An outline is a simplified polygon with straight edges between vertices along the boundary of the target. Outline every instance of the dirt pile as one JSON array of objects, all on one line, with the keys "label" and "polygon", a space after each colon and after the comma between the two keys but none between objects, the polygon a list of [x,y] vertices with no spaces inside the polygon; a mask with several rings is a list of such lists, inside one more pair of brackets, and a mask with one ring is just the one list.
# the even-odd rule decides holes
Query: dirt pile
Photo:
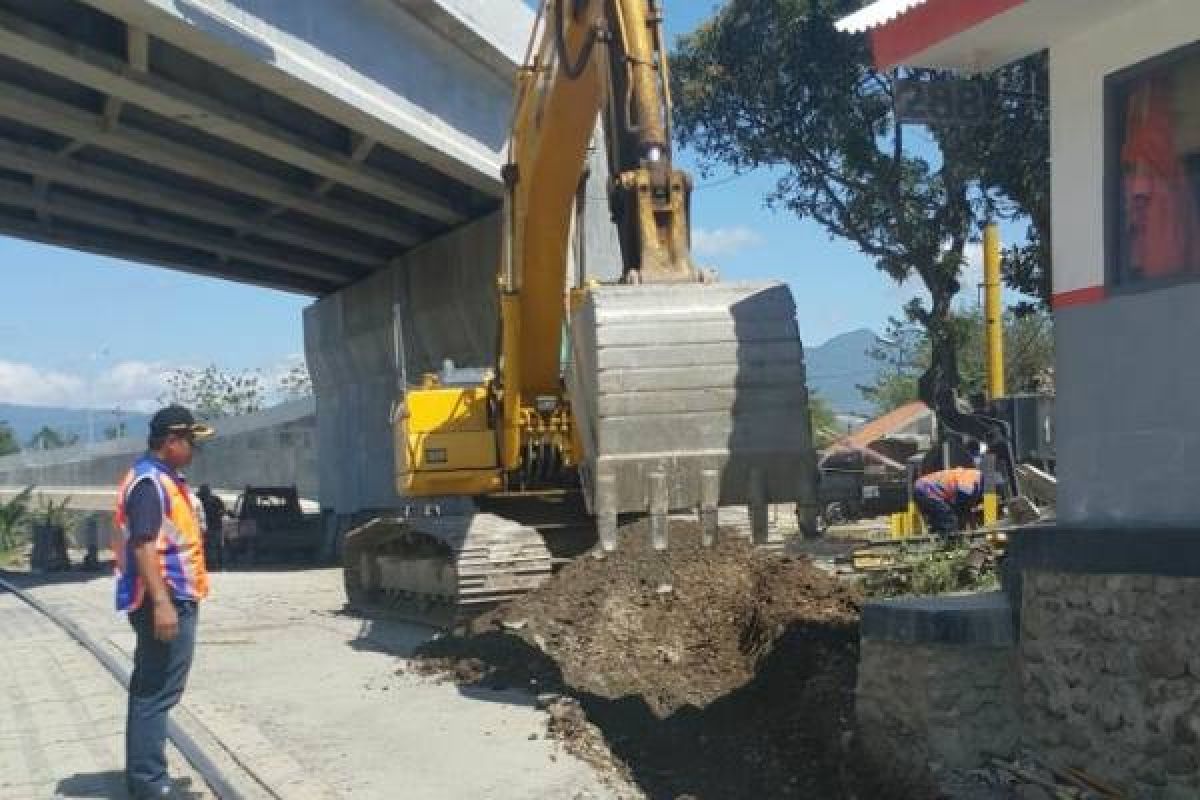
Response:
[{"label": "dirt pile", "polygon": [[[628,774],[651,798],[835,798],[851,796],[846,768],[857,655],[859,596],[803,560],[760,554],[741,541],[728,539],[713,549],[701,548],[695,527],[674,522],[670,554],[654,553],[642,523],[623,531],[621,551],[601,561],[586,555],[565,568],[542,588],[484,616],[467,629],[428,644],[417,660],[417,670],[448,675],[457,681],[498,688],[528,687],[551,712],[551,732],[593,763],[602,762],[594,737],[600,735]],[[555,693],[570,695],[565,705]]]}]

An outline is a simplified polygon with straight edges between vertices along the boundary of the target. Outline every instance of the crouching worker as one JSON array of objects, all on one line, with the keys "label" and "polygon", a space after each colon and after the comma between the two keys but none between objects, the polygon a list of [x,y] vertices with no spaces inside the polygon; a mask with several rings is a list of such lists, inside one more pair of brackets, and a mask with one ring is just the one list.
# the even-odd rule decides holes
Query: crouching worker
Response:
[{"label": "crouching worker", "polygon": [[926,474],[915,482],[913,492],[915,502],[929,531],[939,536],[945,536],[958,531],[962,528],[961,520],[981,502],[983,491],[983,475],[978,468],[954,468]]}]

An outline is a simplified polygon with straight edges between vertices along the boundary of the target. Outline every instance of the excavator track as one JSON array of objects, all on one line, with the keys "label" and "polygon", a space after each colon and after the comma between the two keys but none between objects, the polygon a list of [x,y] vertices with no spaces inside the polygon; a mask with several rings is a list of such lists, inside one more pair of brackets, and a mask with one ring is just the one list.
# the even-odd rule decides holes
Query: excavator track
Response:
[{"label": "excavator track", "polygon": [[348,533],[343,548],[344,582],[349,605],[359,612],[378,613],[441,627],[452,627],[504,601],[538,588],[552,573],[552,558],[537,530],[493,514],[479,514],[420,517],[379,517]]}]

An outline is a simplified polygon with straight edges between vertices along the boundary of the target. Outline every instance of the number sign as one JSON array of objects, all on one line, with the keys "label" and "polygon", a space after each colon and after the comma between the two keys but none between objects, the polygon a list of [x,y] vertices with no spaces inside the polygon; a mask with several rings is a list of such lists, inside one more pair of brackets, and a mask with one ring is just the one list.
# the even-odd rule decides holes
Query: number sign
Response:
[{"label": "number sign", "polygon": [[897,118],[900,123],[936,125],[975,125],[984,122],[986,107],[986,97],[983,85],[979,82],[957,79],[943,79],[927,81],[900,79],[895,82],[895,102]]}]

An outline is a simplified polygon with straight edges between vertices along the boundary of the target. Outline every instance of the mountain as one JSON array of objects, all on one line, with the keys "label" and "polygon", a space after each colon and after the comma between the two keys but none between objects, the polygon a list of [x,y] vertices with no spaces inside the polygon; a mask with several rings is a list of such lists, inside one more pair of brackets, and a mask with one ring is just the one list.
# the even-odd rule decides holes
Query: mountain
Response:
[{"label": "mountain", "polygon": [[149,415],[144,413],[96,409],[91,411],[82,409],[30,406],[0,403],[0,421],[8,424],[22,446],[43,426],[48,426],[68,436],[77,435],[81,443],[88,441],[89,416],[95,441],[104,441],[105,430],[123,423],[128,434],[133,435],[145,432]]},{"label": "mountain", "polygon": [[839,335],[816,347],[806,348],[807,373],[809,388],[827,400],[835,412],[871,414],[873,410],[856,386],[872,384],[881,369],[881,365],[867,354],[875,344],[876,334],[868,329],[860,329]]}]

